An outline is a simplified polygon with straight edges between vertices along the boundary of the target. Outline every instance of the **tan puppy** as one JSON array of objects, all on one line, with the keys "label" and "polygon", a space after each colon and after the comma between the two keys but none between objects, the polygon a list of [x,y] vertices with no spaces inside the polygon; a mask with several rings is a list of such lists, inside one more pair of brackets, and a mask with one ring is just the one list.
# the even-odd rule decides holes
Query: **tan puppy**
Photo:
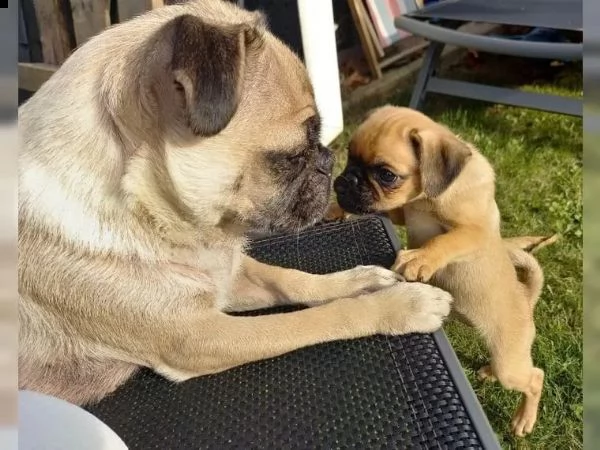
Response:
[{"label": "tan puppy", "polygon": [[[543,284],[543,273],[534,257],[526,252],[551,243],[555,238],[525,237],[502,240],[500,233],[500,215],[495,200],[495,176],[491,165],[474,147],[462,141],[449,130],[420,113],[410,109],[386,106],[372,112],[358,128],[350,141],[347,167],[334,184],[338,202],[343,210],[356,214],[386,211],[395,223],[406,224],[409,250],[400,252],[394,268],[410,280],[429,281],[451,293],[455,299],[454,310],[482,333],[491,354],[491,365],[480,370],[481,377],[496,377],[505,388],[523,392],[523,399],[512,421],[512,430],[519,436],[531,432],[535,422],[544,378],[543,370],[533,367],[531,349],[535,334],[533,312]],[[336,214],[335,205],[329,214]]]},{"label": "tan puppy", "polygon": [[[330,192],[332,154],[319,143],[320,123],[309,78],[298,58],[266,30],[261,16],[217,0],[203,0],[158,9],[108,30],[79,48],[20,111],[19,252],[20,326],[19,385],[78,403],[97,401],[128,379],[142,365],[178,382],[322,342],[381,333],[429,332],[438,328],[449,311],[450,294],[425,284],[401,283],[395,273],[380,267],[361,267],[328,275],[316,275],[265,265],[243,255],[247,232],[261,230],[297,230],[322,218]],[[258,317],[236,317],[226,313],[295,302],[315,307],[296,312]]]}]

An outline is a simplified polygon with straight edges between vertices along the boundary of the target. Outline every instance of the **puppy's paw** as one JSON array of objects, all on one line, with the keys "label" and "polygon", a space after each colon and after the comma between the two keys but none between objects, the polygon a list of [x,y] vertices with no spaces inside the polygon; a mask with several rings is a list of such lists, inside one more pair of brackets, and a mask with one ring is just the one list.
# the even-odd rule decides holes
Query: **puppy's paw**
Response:
[{"label": "puppy's paw", "polygon": [[382,289],[388,288],[404,280],[401,275],[379,266],[371,265],[367,266],[358,266],[348,270],[312,277],[310,285],[306,290],[309,293],[304,296],[311,299],[311,304],[318,304],[340,298],[351,298],[376,292]]},{"label": "puppy's paw", "polygon": [[345,212],[336,202],[330,204],[324,216],[323,221],[328,222],[344,221],[348,217],[348,213]]},{"label": "puppy's paw", "polygon": [[385,311],[380,332],[384,334],[402,334],[415,332],[426,333],[435,331],[441,327],[451,308],[452,298],[450,294],[438,288],[423,283],[401,283],[391,288],[386,290],[387,297],[385,307]]},{"label": "puppy's paw", "polygon": [[477,375],[479,380],[482,381],[494,382],[498,380],[497,379],[494,375],[490,365],[485,365],[478,370]]},{"label": "puppy's paw", "polygon": [[544,380],[544,372],[538,368],[533,368],[528,389],[530,395],[523,394],[520,404],[511,421],[511,430],[516,436],[521,437],[532,432],[537,420],[538,408]]},{"label": "puppy's paw", "polygon": [[526,435],[531,433],[537,420],[537,412],[529,409],[523,402],[519,407],[512,419],[511,424],[511,432],[518,437],[523,437]]},{"label": "puppy's paw", "polygon": [[399,252],[397,259],[391,270],[393,270],[404,275],[407,281],[415,281],[428,282],[437,271],[439,268],[439,263],[427,252],[420,249],[416,249],[412,250],[407,250]]}]

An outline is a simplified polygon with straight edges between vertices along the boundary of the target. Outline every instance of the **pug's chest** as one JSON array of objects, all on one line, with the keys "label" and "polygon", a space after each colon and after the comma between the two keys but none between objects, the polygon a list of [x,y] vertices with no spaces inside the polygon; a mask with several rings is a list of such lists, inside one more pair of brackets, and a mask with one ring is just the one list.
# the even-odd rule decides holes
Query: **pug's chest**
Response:
[{"label": "pug's chest", "polygon": [[404,217],[408,240],[408,248],[413,249],[422,247],[428,241],[437,236],[446,233],[450,228],[446,226],[431,212],[424,208],[418,208],[406,207],[404,211]]},{"label": "pug's chest", "polygon": [[198,253],[191,264],[199,272],[204,274],[208,282],[208,286],[201,286],[202,290],[209,288],[212,295],[203,298],[210,299],[213,307],[219,308],[221,305],[226,304],[231,292],[241,261],[241,253],[238,249],[225,248],[221,249],[204,249]]}]

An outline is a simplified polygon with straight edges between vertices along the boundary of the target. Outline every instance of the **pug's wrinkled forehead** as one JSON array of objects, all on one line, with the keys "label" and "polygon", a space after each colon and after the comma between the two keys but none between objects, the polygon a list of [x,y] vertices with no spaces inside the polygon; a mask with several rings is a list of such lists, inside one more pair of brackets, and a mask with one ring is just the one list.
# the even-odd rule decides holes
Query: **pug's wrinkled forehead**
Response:
[{"label": "pug's wrinkled forehead", "polygon": [[298,56],[268,30],[264,16],[239,9],[224,2],[208,0],[174,6],[175,13],[148,42],[143,63],[136,72],[142,74],[142,93],[134,96],[145,102],[141,112],[150,117],[145,132],[161,130],[163,135],[185,145],[185,141],[227,135],[229,140],[245,137],[242,147],[258,149],[276,144],[282,147],[295,147],[306,141],[307,132],[304,123],[317,115],[313,89],[307,72]]}]

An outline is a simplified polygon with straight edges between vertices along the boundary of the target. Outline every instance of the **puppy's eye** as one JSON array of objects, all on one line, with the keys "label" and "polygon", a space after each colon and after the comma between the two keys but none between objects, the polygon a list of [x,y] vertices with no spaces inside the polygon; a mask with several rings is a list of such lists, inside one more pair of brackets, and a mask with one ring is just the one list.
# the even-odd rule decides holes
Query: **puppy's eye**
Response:
[{"label": "puppy's eye", "polygon": [[377,169],[377,177],[382,184],[386,185],[390,185],[397,181],[398,177],[397,175],[392,172],[388,169],[384,168],[381,168]]}]

